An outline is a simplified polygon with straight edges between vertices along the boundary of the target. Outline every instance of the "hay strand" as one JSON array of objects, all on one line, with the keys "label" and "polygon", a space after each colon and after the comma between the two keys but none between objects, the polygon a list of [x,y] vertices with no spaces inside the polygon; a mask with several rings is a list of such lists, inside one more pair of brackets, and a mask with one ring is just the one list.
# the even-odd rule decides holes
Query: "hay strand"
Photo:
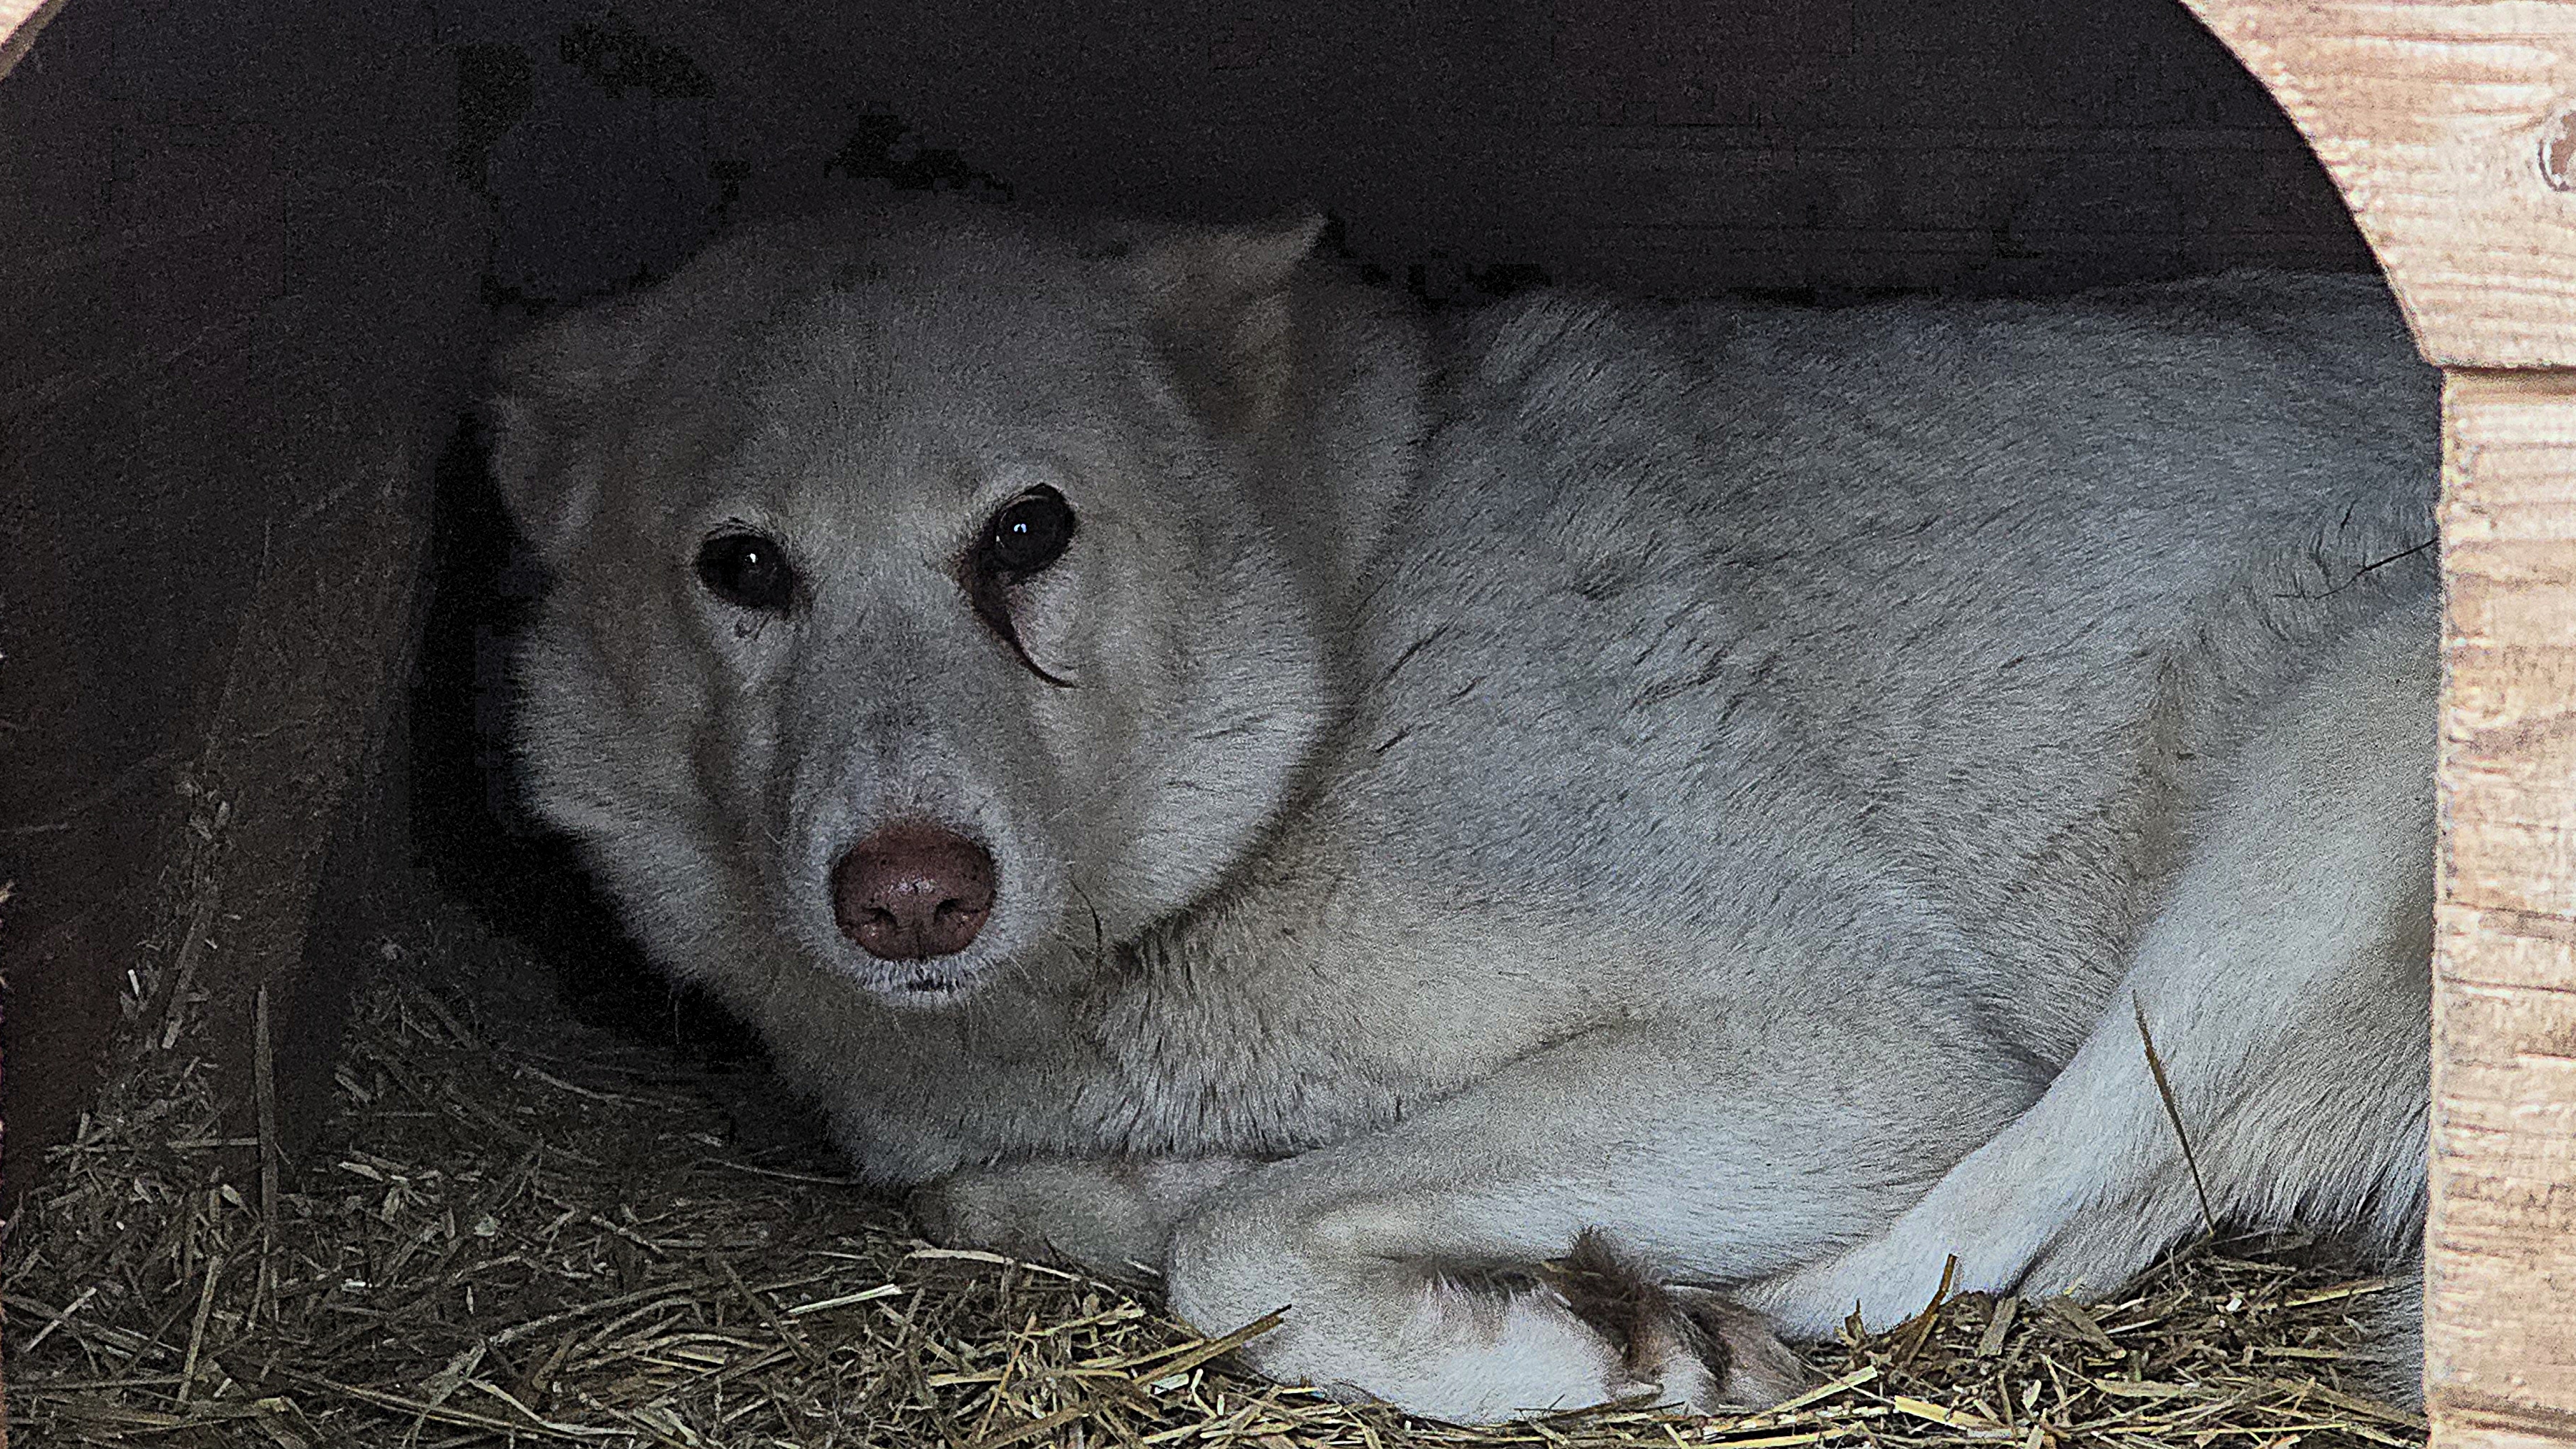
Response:
[{"label": "hay strand", "polygon": [[2203,1215],[2206,1230],[2213,1238],[2219,1233],[2219,1227],[2209,1194],[2164,1065],[2149,1028],[2142,1000],[2133,991],[2131,998],[2135,1020],[2147,1064],[2165,1112],[2174,1131]]}]

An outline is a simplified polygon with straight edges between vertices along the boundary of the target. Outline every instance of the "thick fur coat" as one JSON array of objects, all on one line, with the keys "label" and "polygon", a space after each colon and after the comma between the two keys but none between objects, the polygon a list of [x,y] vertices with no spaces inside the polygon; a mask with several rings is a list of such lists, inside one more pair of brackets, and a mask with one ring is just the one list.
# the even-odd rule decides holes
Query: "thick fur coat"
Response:
[{"label": "thick fur coat", "polygon": [[[1210,1332],[1289,1308],[1247,1352],[1262,1370],[1469,1421],[1643,1393],[1698,1407],[1783,1393],[1800,1371],[1775,1342],[1921,1309],[1955,1254],[1959,1288],[2108,1291],[2202,1220],[2140,1043],[2151,1028],[2218,1211],[2348,1230],[2401,1257],[2422,1216],[2436,652],[2434,383],[2374,280],[2235,277],[2057,303],[1666,306],[1544,294],[1431,327],[1308,259],[1313,230],[1031,224],[986,208],[936,207],[779,225],[724,240],[664,286],[558,320],[506,350],[491,405],[496,473],[554,580],[522,659],[519,741],[534,800],[574,837],[654,955],[753,1020],[869,1178],[909,1186],[941,1235],[1162,1276],[1176,1310]],[[940,899],[904,950],[877,944],[915,897]],[[2413,1372],[2404,1305],[2392,1318],[2391,1384]]]}]

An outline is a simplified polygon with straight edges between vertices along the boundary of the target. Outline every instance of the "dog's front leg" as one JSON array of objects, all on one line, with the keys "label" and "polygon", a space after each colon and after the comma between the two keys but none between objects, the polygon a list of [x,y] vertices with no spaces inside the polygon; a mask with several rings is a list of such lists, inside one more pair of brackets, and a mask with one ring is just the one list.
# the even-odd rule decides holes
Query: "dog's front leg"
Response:
[{"label": "dog's front leg", "polygon": [[1388,1129],[1251,1170],[1216,1190],[1175,1230],[1165,1273],[1173,1308],[1202,1332],[1223,1333],[1284,1307],[1284,1322],[1245,1349],[1263,1373],[1468,1424],[1643,1395],[1694,1409],[1775,1401],[1804,1381],[1806,1371],[1757,1316],[1709,1292],[1660,1287],[1661,1278],[1750,1276],[1764,1262],[1798,1258],[1851,1227],[1830,1204],[1851,1195],[1849,1154],[1827,1150],[1818,1107],[1763,1088],[1727,1055],[1621,1029],[1593,1033],[1539,1052]]},{"label": "dog's front leg", "polygon": [[1195,1158],[1078,1158],[1044,1155],[957,1170],[916,1190],[909,1204],[927,1236],[944,1244],[992,1249],[1026,1257],[1067,1261],[1102,1277],[1135,1281],[1150,1278],[1160,1271],[1174,1225],[1211,1193],[1255,1167],[1252,1159],[1218,1156]]}]

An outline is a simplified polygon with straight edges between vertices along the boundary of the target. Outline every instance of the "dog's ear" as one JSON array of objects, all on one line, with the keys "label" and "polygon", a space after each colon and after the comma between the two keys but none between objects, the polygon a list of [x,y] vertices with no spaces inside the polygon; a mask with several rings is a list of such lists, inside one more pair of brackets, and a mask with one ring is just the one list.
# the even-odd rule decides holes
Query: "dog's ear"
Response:
[{"label": "dog's ear", "polygon": [[544,559],[556,560],[585,526],[598,498],[601,460],[584,452],[583,443],[608,421],[605,415],[643,367],[651,344],[637,326],[644,305],[636,298],[594,304],[528,326],[496,348],[480,413],[493,478],[516,525]]},{"label": "dog's ear", "polygon": [[1275,419],[1292,382],[1295,346],[1291,285],[1301,265],[1310,257],[1326,223],[1321,215],[1305,215],[1288,222],[1248,227],[1188,231],[1139,243],[1132,256],[1146,295],[1155,340],[1183,396],[1222,434],[1257,435]]}]

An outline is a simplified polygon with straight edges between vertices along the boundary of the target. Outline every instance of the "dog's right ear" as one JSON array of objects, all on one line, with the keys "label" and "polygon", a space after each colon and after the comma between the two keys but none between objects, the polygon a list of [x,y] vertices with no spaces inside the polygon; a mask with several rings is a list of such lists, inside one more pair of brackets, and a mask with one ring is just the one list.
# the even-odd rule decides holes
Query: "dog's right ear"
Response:
[{"label": "dog's right ear", "polygon": [[481,410],[493,478],[515,523],[544,560],[557,560],[590,519],[600,487],[600,460],[582,448],[582,441],[597,431],[612,400],[632,382],[644,352],[631,330],[632,302],[588,306],[528,327],[496,349]]},{"label": "dog's right ear", "polygon": [[1312,254],[1326,224],[1324,216],[1311,214],[1264,226],[1193,230],[1160,238],[1138,249],[1133,263],[1148,296],[1154,332],[1175,381],[1192,403],[1222,433],[1251,434],[1263,431],[1276,416],[1290,387],[1295,348],[1290,293],[1295,275]]}]

